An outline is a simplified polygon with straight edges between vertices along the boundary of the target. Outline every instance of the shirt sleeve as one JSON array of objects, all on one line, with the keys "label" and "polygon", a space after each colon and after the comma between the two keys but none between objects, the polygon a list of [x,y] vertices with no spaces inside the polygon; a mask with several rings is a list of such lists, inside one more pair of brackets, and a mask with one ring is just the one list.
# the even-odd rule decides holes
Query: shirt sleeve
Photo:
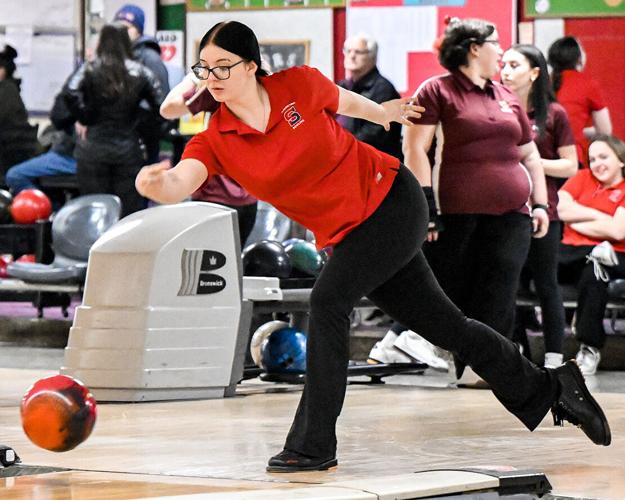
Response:
[{"label": "shirt sleeve", "polygon": [[439,89],[440,83],[437,79],[430,79],[422,83],[413,95],[419,105],[424,107],[425,109],[417,124],[431,125],[438,124],[441,120],[441,98]]},{"label": "shirt sleeve", "polygon": [[568,117],[567,113],[562,106],[558,105],[554,106],[553,125],[553,135],[556,147],[559,148],[565,146],[575,145],[575,141]]},{"label": "shirt sleeve", "polygon": [[205,133],[200,133],[192,138],[186,145],[181,158],[182,160],[189,159],[194,159],[203,163],[207,171],[209,177],[221,174],[218,162],[210,146],[209,140]]},{"label": "shirt sleeve", "polygon": [[310,105],[311,109],[324,109],[334,114],[337,112],[339,103],[339,89],[336,84],[321,73],[318,69],[306,66],[301,66],[286,70],[291,80],[298,88],[298,92],[304,92]]},{"label": "shirt sleeve", "polygon": [[586,178],[589,171],[585,170],[579,170],[575,175],[567,180],[562,187],[561,190],[568,192],[572,196],[574,200],[577,200],[583,192]]}]

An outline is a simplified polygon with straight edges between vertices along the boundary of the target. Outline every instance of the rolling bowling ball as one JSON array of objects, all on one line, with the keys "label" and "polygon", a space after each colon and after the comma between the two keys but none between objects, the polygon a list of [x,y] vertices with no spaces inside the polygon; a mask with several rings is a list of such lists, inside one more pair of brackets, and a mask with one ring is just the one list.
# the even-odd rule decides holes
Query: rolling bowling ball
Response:
[{"label": "rolling bowling ball", "polygon": [[37,189],[26,189],[15,195],[10,209],[11,215],[14,221],[19,224],[32,224],[41,219],[47,219],[50,215],[52,211],[52,206],[49,198],[41,191]]},{"label": "rolling bowling ball", "polygon": [[321,255],[317,251],[314,244],[300,239],[290,239],[288,244],[285,244],[285,250],[290,260],[293,270],[292,276],[296,274],[304,277],[309,276],[318,276],[323,266],[324,262]]},{"label": "rolling bowling ball", "polygon": [[275,241],[265,240],[251,244],[244,249],[242,255],[244,276],[260,276],[284,278],[288,278],[291,272],[291,264],[288,256],[285,250],[281,244]]},{"label": "rolling bowling ball", "polygon": [[290,327],[286,327],[273,332],[261,346],[261,367],[268,373],[293,373],[302,374],[306,372],[306,335],[302,332]]},{"label": "rolling bowling ball", "polygon": [[8,191],[0,188],[0,224],[8,224],[13,221],[11,216],[10,209],[13,199],[13,195]]},{"label": "rolling bowling ball", "polygon": [[56,375],[39,380],[27,391],[22,400],[20,408],[23,429],[28,437],[35,445],[51,451],[60,452],[71,450],[84,441],[91,434],[96,418],[96,401],[87,388],[77,380],[65,375]]}]

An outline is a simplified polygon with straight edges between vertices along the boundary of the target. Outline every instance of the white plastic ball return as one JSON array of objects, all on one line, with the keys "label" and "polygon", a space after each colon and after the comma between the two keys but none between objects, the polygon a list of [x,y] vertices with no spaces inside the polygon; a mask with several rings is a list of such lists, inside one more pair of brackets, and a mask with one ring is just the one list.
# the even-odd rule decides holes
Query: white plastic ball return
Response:
[{"label": "white plastic ball return", "polygon": [[[219,205],[201,202],[186,203],[150,208],[126,217],[113,226],[91,246],[82,304],[76,310],[61,373],[81,379],[100,401],[143,401],[217,398],[234,395],[237,383],[241,380],[253,313],[292,312],[308,312],[311,284],[295,288],[274,277],[242,277],[237,212]],[[380,383],[382,377],[406,371],[423,371],[427,366],[420,363],[385,365],[350,363],[349,374],[355,376],[368,375],[373,383]],[[371,305],[364,298],[359,305]]]}]

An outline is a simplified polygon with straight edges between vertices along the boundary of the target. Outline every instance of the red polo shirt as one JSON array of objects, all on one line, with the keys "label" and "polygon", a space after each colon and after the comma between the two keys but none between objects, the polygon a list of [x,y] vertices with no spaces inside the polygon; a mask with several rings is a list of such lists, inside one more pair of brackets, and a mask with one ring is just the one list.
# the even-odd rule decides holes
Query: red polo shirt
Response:
[{"label": "red polo shirt", "polygon": [[223,104],[212,116],[207,130],[197,135],[187,144],[182,159],[197,159],[204,164],[209,175],[225,174],[235,180],[251,194],[270,203],[287,216],[314,232],[318,248],[336,244],[374,212],[389,191],[399,166],[398,160],[358,141],[335,121],[339,92],[338,87],[317,70],[306,66],[290,69],[259,79],[269,95],[271,110],[267,130],[262,133],[244,124]]},{"label": "red polo shirt", "polygon": [[[592,174],[591,169],[584,169],[577,172],[575,176],[567,180],[562,189],[570,194],[575,201],[585,206],[599,210],[611,216],[613,216],[619,207],[625,207],[625,180],[612,188],[604,188],[601,184]],[[603,239],[598,240],[590,238],[572,229],[569,224],[565,224],[562,243],[575,246],[582,246],[586,245],[593,246],[599,244]],[[625,241],[612,242],[614,249],[619,252],[625,252]]]},{"label": "red polo shirt", "polygon": [[437,192],[440,210],[444,214],[491,214],[496,215],[512,212],[528,213],[527,203],[531,189],[529,174],[520,163],[521,157],[518,146],[532,141],[530,122],[513,93],[501,84],[489,80],[483,90],[459,71],[431,78],[415,94],[419,103],[426,108],[419,124],[441,124],[437,137],[437,160],[433,173],[433,184]]},{"label": "red polo shirt", "polygon": [[561,74],[561,85],[557,93],[557,98],[567,112],[572,130],[577,144],[579,160],[587,166],[587,154],[588,142],[583,133],[583,129],[592,124],[591,118],[592,112],[600,110],[606,107],[599,85],[584,73],[574,70],[564,70]]},{"label": "red polo shirt", "polygon": [[[541,158],[550,160],[559,158],[558,150],[560,147],[574,145],[575,141],[566,112],[562,106],[557,102],[549,103],[545,130],[542,137],[538,137],[538,132],[535,125],[533,113],[528,114],[533,127],[534,137]],[[558,191],[561,179],[545,175],[549,205],[548,212],[550,220],[558,220],[557,210],[558,196]]]}]

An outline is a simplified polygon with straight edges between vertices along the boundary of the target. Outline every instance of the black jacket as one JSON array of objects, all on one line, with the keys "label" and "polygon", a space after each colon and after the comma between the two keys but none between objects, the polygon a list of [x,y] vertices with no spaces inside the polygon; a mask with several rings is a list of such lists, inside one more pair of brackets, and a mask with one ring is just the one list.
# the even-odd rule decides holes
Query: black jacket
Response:
[{"label": "black jacket", "polygon": [[132,78],[131,88],[123,95],[107,99],[103,81],[94,76],[94,70],[98,71],[98,63],[86,63],[71,77],[64,92],[65,102],[74,119],[88,127],[86,142],[78,139],[77,160],[81,155],[92,159],[96,156],[104,156],[113,161],[137,161],[137,156],[140,156],[138,135],[136,131],[140,104],[143,99],[149,104],[151,113],[156,117],[164,96],[159,81],[151,71],[141,64],[132,60],[126,60],[126,67]]},{"label": "black jacket", "polygon": [[160,47],[155,39],[149,36],[143,35],[133,43],[133,55],[135,59],[152,71],[159,81],[164,95],[170,91],[168,76],[168,72],[161,58],[161,51]]},{"label": "black jacket", "polygon": [[[389,133],[383,127],[365,120],[342,116],[340,121],[346,129],[353,133],[356,138],[382,151],[403,160],[401,145],[401,124],[392,121]],[[390,81],[383,77],[376,67],[356,82],[345,80],[340,81],[338,85],[361,95],[377,103],[399,98],[399,94]]]},{"label": "black jacket", "polygon": [[50,119],[55,129],[51,141],[51,150],[59,154],[67,156],[72,156],[74,151],[75,143],[74,124],[76,120],[66,104],[66,96],[68,84],[72,77],[71,75],[64,85],[60,93],[56,95],[52,109],[50,113]]},{"label": "black jacket", "polygon": [[11,166],[26,160],[35,155],[38,149],[37,134],[37,128],[30,125],[28,121],[28,115],[20,94],[20,80],[8,78],[0,81],[0,169],[2,174]]}]

